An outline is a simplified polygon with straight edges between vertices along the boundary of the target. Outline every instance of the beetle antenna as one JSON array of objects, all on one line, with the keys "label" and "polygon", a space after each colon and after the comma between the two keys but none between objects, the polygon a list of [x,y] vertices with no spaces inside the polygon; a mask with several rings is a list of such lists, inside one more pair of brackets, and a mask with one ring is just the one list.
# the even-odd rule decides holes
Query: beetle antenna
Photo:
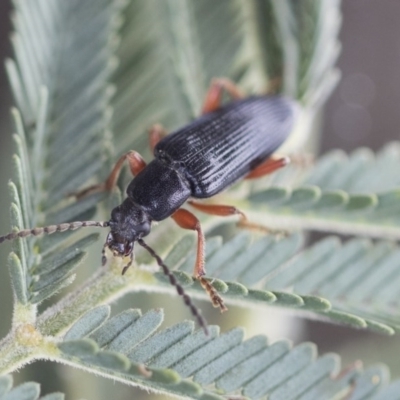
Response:
[{"label": "beetle antenna", "polygon": [[156,259],[157,263],[163,270],[164,274],[168,277],[171,284],[176,287],[176,289],[179,295],[182,296],[185,303],[190,309],[194,317],[195,317],[207,336],[209,335],[208,324],[204,318],[201,314],[199,308],[195,307],[189,295],[186,294],[183,288],[177,281],[175,277],[171,272],[169,268],[165,265],[161,258],[156,254],[154,250],[147,245],[141,238],[136,241],[143,247]]},{"label": "beetle antenna", "polygon": [[64,223],[56,225],[51,225],[43,227],[38,227],[31,229],[27,229],[16,232],[12,232],[6,235],[0,237],[0,243],[1,243],[7,240],[14,240],[18,238],[23,238],[29,236],[38,236],[44,234],[52,234],[56,232],[63,232],[71,230],[75,230],[84,227],[109,227],[109,221],[74,221],[76,222]]}]

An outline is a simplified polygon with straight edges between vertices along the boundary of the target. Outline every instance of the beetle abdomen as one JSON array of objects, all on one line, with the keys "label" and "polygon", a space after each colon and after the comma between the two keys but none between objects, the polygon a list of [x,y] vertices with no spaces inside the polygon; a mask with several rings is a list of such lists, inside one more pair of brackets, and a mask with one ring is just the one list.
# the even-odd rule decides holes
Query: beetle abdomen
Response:
[{"label": "beetle abdomen", "polygon": [[290,133],[293,123],[295,106],[293,102],[280,96],[256,96],[232,102],[222,107],[218,110],[204,115],[185,127],[169,135],[157,144],[155,151],[156,158],[167,158],[178,165],[181,172],[190,183],[193,197],[202,198],[211,197],[246,175],[258,165],[268,158],[286,139]]}]

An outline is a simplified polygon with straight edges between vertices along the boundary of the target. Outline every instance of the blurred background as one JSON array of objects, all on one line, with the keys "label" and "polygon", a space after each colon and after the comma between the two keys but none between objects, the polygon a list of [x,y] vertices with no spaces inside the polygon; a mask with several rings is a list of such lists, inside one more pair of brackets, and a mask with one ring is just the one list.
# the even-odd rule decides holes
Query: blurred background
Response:
[{"label": "blurred background", "polygon": [[[320,147],[321,153],[333,148],[339,148],[350,151],[360,146],[366,146],[376,150],[388,141],[399,140],[400,110],[400,2],[389,0],[347,0],[342,3],[343,23],[340,38],[342,45],[342,50],[338,65],[342,75],[341,81],[326,105]],[[384,362],[390,366],[394,377],[400,377],[400,366],[397,359],[393,359],[391,349],[400,344],[399,339],[383,337],[377,334],[361,332],[317,322],[281,319],[280,310],[273,310],[274,318],[258,325],[259,333],[264,333],[274,338],[286,337],[296,343],[306,340],[311,340],[319,346],[319,353],[334,351],[340,353],[344,365],[358,358],[362,359],[366,365],[377,362]],[[13,132],[10,122],[9,113],[12,101],[2,62],[0,68],[0,221],[8,221],[9,202],[7,184],[12,174],[12,145],[11,136]],[[2,319],[0,325],[0,335],[4,336],[8,332],[11,318],[11,294],[6,266],[6,258],[9,247],[5,245],[0,248],[0,303]],[[9,0],[0,0],[0,60],[12,56],[9,42],[11,29],[10,16],[11,5]],[[85,377],[81,381],[81,385],[87,388],[69,392],[70,398],[86,397],[92,398],[93,391],[88,389],[94,385],[105,385],[97,378],[63,367],[58,370],[64,381],[76,381],[77,377]],[[38,368],[39,364],[34,364],[26,373],[29,377],[42,383],[44,393],[54,390],[67,390],[55,380],[49,381],[44,378],[45,372],[50,366]],[[116,383],[112,383],[116,388],[113,396],[115,400],[133,397],[132,389]],[[143,301],[147,303],[147,307],[163,304],[161,298],[153,299],[148,294]],[[234,313],[230,313],[231,321],[226,320],[229,327],[240,323],[232,317]],[[135,396],[149,398],[147,394],[135,391]],[[257,310],[253,312],[257,320]]]}]

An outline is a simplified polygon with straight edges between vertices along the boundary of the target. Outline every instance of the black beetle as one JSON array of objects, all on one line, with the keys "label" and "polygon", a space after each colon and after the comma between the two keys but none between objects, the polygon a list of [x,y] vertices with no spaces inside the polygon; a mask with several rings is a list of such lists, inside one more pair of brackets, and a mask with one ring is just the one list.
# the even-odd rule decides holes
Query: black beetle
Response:
[{"label": "black beetle", "polygon": [[[190,198],[200,199],[212,197],[240,179],[256,178],[272,172],[288,163],[288,157],[276,157],[272,154],[288,138],[293,125],[296,106],[294,102],[281,96],[271,95],[254,96],[245,98],[237,87],[228,79],[217,79],[212,82],[204,104],[202,116],[168,136],[161,126],[155,125],[150,132],[150,140],[155,159],[147,165],[139,154],[133,151],[121,156],[104,184],[92,186],[76,194],[79,198],[94,191],[111,190],[115,184],[124,161],[128,161],[131,171],[135,177],[127,187],[127,198],[111,212],[111,219],[105,222],[87,221],[69,223],[11,233],[0,238],[0,243],[7,239],[75,229],[86,226],[111,227],[103,248],[102,264],[106,262],[105,250],[107,246],[117,256],[129,256],[130,260],[123,270],[123,275],[132,263],[134,245],[136,241],[150,252],[184,298],[204,328],[204,321],[162,261],[142,239],[151,232],[151,222],[163,220],[171,216],[180,227],[197,231],[198,236],[197,257],[193,275],[209,293],[214,306],[219,306],[222,311],[226,310],[223,300],[204,276],[204,236],[198,219],[189,211],[180,207]],[[234,207],[201,203],[192,200],[188,203],[196,209],[210,214],[223,216],[240,214],[240,225],[251,226],[244,214]],[[234,99],[222,106],[223,89]]]}]

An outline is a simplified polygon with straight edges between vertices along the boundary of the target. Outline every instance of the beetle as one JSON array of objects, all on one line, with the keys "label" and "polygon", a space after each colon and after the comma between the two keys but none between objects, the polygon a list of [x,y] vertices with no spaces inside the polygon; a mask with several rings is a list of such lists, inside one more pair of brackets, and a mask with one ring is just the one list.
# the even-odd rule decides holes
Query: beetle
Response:
[{"label": "beetle", "polygon": [[[278,157],[273,154],[288,137],[293,126],[297,106],[292,100],[276,95],[264,95],[245,97],[235,83],[223,78],[213,80],[207,92],[201,116],[182,128],[168,135],[159,124],[150,129],[150,143],[155,159],[147,165],[138,152],[131,151],[120,157],[104,183],[89,187],[75,194],[78,199],[95,191],[111,190],[115,186],[123,164],[126,160],[134,177],[127,188],[125,200],[112,210],[110,221],[82,221],[26,230],[0,237],[0,243],[7,239],[74,229],[87,226],[110,227],[102,252],[102,265],[106,263],[106,248],[110,249],[114,256],[129,257],[129,262],[122,270],[123,275],[133,262],[133,250],[135,241],[146,248],[158,262],[178,290],[201,323],[199,314],[162,261],[142,239],[150,233],[152,223],[171,217],[182,228],[196,231],[198,235],[196,260],[193,275],[208,293],[214,306],[226,311],[223,300],[206,278],[204,253],[205,239],[200,223],[196,216],[181,206],[186,202],[195,209],[209,214],[223,216],[239,214],[241,226],[253,226],[241,211],[232,206],[208,204],[193,200],[213,197],[239,180],[256,178],[270,173],[286,165],[290,160],[286,157]],[[233,99],[224,105],[222,101],[224,91]]]}]

